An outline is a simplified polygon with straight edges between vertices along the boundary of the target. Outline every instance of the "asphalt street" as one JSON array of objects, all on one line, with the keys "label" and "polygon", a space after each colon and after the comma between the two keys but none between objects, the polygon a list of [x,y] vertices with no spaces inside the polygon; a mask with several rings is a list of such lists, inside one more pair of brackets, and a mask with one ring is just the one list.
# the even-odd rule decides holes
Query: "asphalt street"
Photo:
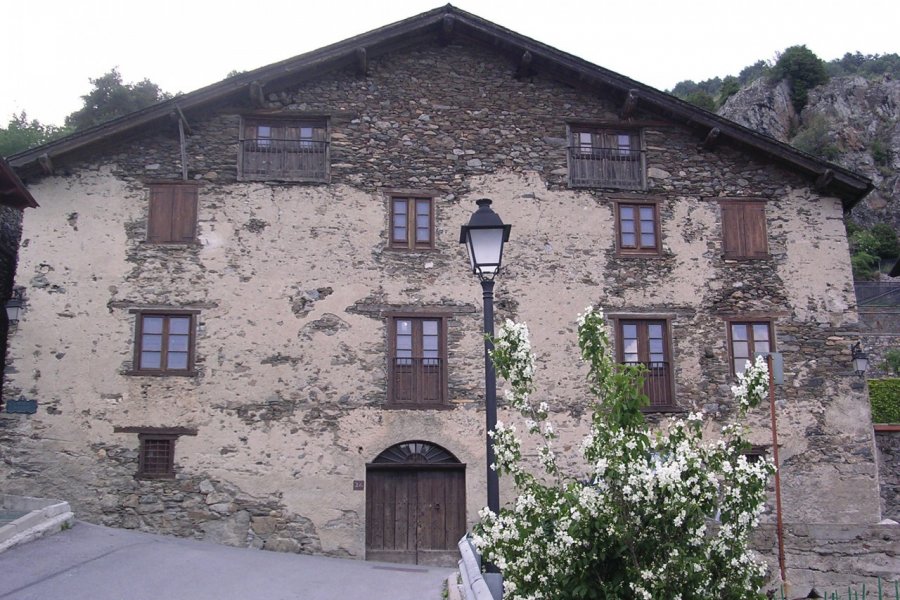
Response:
[{"label": "asphalt street", "polygon": [[453,569],[370,562],[236,548],[200,541],[109,528],[78,522],[73,528],[0,553],[0,600],[158,600],[162,598],[180,600],[440,600],[444,582]]}]

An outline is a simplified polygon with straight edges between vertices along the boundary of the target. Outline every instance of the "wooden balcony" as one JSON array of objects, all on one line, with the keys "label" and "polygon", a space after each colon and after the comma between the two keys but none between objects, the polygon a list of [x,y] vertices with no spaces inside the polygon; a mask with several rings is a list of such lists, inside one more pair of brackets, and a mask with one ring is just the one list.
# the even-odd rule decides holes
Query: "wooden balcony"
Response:
[{"label": "wooden balcony", "polygon": [[261,138],[241,140],[241,179],[246,180],[313,181],[328,181],[328,142],[322,141]]}]

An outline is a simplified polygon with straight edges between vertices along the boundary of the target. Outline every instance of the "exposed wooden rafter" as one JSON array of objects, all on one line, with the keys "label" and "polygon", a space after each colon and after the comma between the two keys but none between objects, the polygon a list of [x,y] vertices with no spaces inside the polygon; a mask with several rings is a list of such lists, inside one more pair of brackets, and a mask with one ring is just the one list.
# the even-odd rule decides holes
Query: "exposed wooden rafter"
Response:
[{"label": "exposed wooden rafter", "polygon": [[525,50],[520,58],[520,59],[516,74],[517,79],[528,77],[532,74],[532,70],[533,56],[529,50]]},{"label": "exposed wooden rafter", "polygon": [[452,38],[455,26],[455,17],[451,15],[444,15],[441,21],[440,38],[442,44],[448,44]]},{"label": "exposed wooden rafter", "polygon": [[630,89],[626,95],[624,104],[620,116],[623,119],[628,119],[633,115],[637,107],[639,96],[638,90],[634,89]]},{"label": "exposed wooden rafter", "polygon": [[258,81],[252,81],[249,85],[249,92],[252,105],[257,108],[262,108],[265,104],[265,95],[263,87],[263,84]]},{"label": "exposed wooden rafter", "polygon": [[41,169],[44,174],[49,175],[53,173],[53,166],[52,161],[48,153],[43,153],[38,158],[38,163]]},{"label": "exposed wooden rafter", "polygon": [[173,105],[173,109],[171,115],[170,115],[174,121],[181,123],[181,126],[186,134],[190,136],[193,136],[193,131],[185,116],[178,105]]},{"label": "exposed wooden rafter", "polygon": [[706,136],[703,142],[703,148],[707,150],[713,149],[717,143],[720,137],[721,133],[721,129],[717,127],[712,127]]},{"label": "exposed wooden rafter", "polygon": [[817,192],[824,192],[826,189],[832,182],[834,178],[834,171],[831,169],[826,169],[820,174],[815,183],[814,186]]},{"label": "exposed wooden rafter", "polygon": [[359,47],[355,49],[356,66],[357,74],[365,78],[368,74],[368,66],[367,51],[365,47]]}]

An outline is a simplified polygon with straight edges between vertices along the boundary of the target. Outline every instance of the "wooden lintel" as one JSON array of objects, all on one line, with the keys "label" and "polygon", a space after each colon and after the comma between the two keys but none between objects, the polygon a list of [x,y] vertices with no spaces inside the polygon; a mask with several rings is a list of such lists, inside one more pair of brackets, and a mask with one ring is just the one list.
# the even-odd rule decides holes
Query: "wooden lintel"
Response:
[{"label": "wooden lintel", "polygon": [[522,55],[517,69],[516,78],[522,78],[527,77],[532,74],[531,66],[533,62],[533,56],[527,49]]},{"label": "wooden lintel", "polygon": [[637,107],[639,95],[637,89],[630,89],[627,93],[623,107],[620,115],[622,119],[629,119]]},{"label": "wooden lintel", "polygon": [[451,15],[445,15],[442,20],[441,24],[440,39],[443,44],[447,44],[451,39],[453,34],[455,23],[455,18]]},{"label": "wooden lintel", "polygon": [[38,157],[38,162],[42,172],[47,175],[51,175],[53,172],[53,168],[52,161],[50,157],[46,152]]},{"label": "wooden lintel", "polygon": [[827,169],[821,173],[817,179],[814,185],[816,192],[823,192],[832,182],[834,178],[834,173],[832,169]]},{"label": "wooden lintel", "polygon": [[367,52],[364,47],[360,47],[355,50],[356,64],[357,74],[364,77],[368,75],[368,69]]},{"label": "wooden lintel", "polygon": [[704,140],[703,145],[704,149],[711,150],[716,144],[721,134],[721,130],[717,127],[713,127],[708,133]]},{"label": "wooden lintel", "polygon": [[250,99],[254,107],[260,108],[265,105],[265,96],[263,86],[264,85],[257,81],[252,81],[249,86]]}]

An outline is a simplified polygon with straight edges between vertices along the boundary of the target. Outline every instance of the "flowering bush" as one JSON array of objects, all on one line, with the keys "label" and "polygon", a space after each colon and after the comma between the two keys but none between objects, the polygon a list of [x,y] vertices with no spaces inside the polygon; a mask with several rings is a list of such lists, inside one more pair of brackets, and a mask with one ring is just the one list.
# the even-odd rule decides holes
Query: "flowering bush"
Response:
[{"label": "flowering bush", "polygon": [[[499,422],[492,434],[496,452],[495,470],[514,479],[519,494],[514,504],[495,514],[483,508],[472,540],[485,558],[503,571],[506,598],[516,599],[720,599],[737,600],[763,598],[757,591],[765,574],[765,565],[753,559],[748,549],[748,537],[765,505],[767,479],[775,470],[769,461],[749,463],[742,453],[748,447],[741,424],[726,425],[718,442],[702,440],[702,414],[694,413],[668,424],[655,434],[648,431],[640,408],[649,402],[642,391],[642,367],[616,364],[611,358],[610,343],[602,311],[590,307],[578,320],[579,349],[589,368],[588,383],[593,399],[592,425],[581,445],[582,463],[578,472],[561,472],[552,444],[556,438],[546,403],[534,404],[531,398],[534,391],[534,362],[526,326],[507,321],[496,340],[492,357],[499,375],[509,383],[507,401],[522,416],[525,432],[537,437],[543,474],[537,477],[522,466],[521,442],[515,425]],[[749,366],[734,388],[739,420],[769,392],[766,364],[760,360]]]}]

